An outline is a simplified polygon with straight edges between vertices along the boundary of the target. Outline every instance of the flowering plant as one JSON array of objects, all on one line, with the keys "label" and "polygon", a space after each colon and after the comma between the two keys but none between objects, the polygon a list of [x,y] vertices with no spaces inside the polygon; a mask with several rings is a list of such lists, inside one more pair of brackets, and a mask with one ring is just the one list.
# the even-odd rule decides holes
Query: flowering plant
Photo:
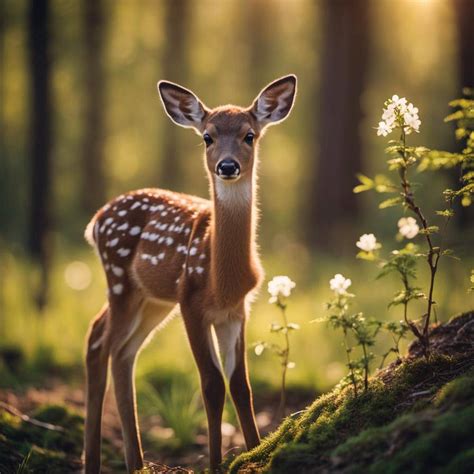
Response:
[{"label": "flowering plant", "polygon": [[299,329],[299,324],[288,322],[286,313],[287,301],[296,285],[288,276],[275,276],[268,284],[268,291],[270,295],[269,303],[274,304],[281,310],[282,324],[273,322],[270,327],[270,332],[282,335],[284,340],[283,345],[263,341],[259,341],[254,344],[254,350],[257,356],[261,355],[265,349],[269,349],[277,355],[281,362],[282,373],[281,378],[281,383],[280,404],[277,413],[278,418],[284,415],[286,403],[286,381],[288,369],[294,368],[296,364],[289,359],[290,353],[290,343],[289,332]]},{"label": "flowering plant", "polygon": [[[366,319],[362,312],[350,313],[350,300],[356,296],[346,291],[352,284],[350,279],[346,278],[341,274],[337,274],[330,280],[329,285],[334,294],[333,298],[326,304],[326,308],[329,313],[327,317],[317,319],[311,322],[319,322],[326,321],[335,329],[341,329],[343,333],[343,342],[347,360],[348,374],[344,377],[340,383],[341,386],[352,385],[355,397],[358,395],[360,384],[363,383],[364,390],[368,389],[369,366],[375,355],[369,350],[375,343],[375,339],[378,332],[382,325],[381,323],[372,319]],[[351,340],[355,340],[355,346],[359,347],[361,355],[358,359],[352,359],[354,348],[351,344]]]},{"label": "flowering plant", "polygon": [[[471,205],[474,188],[474,100],[464,99],[453,101],[450,105],[459,109],[444,120],[457,122],[456,138],[466,140],[466,148],[460,153],[452,153],[407,145],[407,136],[414,132],[419,133],[421,122],[417,108],[405,98],[394,95],[384,103],[382,118],[377,127],[377,135],[385,137],[395,131],[399,132],[399,140],[391,140],[386,150],[389,157],[387,163],[389,171],[397,172],[400,184],[396,184],[386,175],[378,175],[373,179],[359,174],[360,184],[354,188],[354,192],[358,193],[372,189],[380,193],[390,193],[395,195],[378,204],[381,209],[399,205],[411,215],[398,219],[398,239],[415,239],[418,235],[422,235],[426,244],[423,250],[417,245],[410,243],[403,248],[392,252],[388,260],[381,261],[376,258],[374,245],[376,240],[373,234],[364,234],[356,244],[362,251],[357,256],[369,260],[377,260],[382,269],[379,278],[395,271],[399,275],[403,284],[403,289],[396,293],[390,305],[402,304],[404,308],[404,323],[420,341],[427,355],[429,351],[429,326],[435,305],[433,296],[438,267],[441,257],[452,256],[452,251],[443,246],[443,235],[453,214],[453,201],[459,197],[463,206]],[[461,185],[457,190],[447,189],[443,192],[446,208],[436,212],[434,217],[445,220],[441,230],[439,225],[431,225],[430,219],[422,209],[411,181],[411,175],[414,171],[419,172],[444,168],[451,168],[456,166],[460,167]],[[412,281],[416,279],[416,267],[419,259],[426,259],[430,272],[427,296],[419,288],[412,285]],[[408,304],[410,300],[424,298],[427,303],[426,311],[416,322],[408,318]]]}]

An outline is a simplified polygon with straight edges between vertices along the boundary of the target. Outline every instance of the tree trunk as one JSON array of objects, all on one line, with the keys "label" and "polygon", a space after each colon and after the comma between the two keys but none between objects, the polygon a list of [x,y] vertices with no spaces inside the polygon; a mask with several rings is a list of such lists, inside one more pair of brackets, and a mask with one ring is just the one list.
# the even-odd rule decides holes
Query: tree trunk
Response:
[{"label": "tree trunk", "polygon": [[[165,5],[165,17],[164,21],[165,31],[165,48],[163,56],[163,67],[162,69],[163,79],[178,83],[187,78],[188,63],[186,55],[187,45],[187,35],[189,30],[190,4],[190,0],[166,0]],[[167,189],[178,190],[183,190],[183,184],[180,178],[180,157],[177,151],[176,144],[178,140],[177,127],[170,127],[167,125],[166,130],[162,135],[162,148],[160,185]]]},{"label": "tree trunk", "polygon": [[84,69],[86,94],[85,101],[85,130],[83,140],[82,163],[82,188],[81,197],[83,210],[89,214],[94,213],[100,205],[104,203],[106,195],[104,171],[104,155],[103,151],[104,137],[104,72],[103,59],[105,18],[102,0],[83,0],[83,27],[85,51],[85,58]]},{"label": "tree trunk", "polygon": [[52,118],[50,75],[49,38],[49,0],[30,0],[28,16],[28,47],[30,70],[30,89],[31,99],[30,128],[31,146],[30,157],[31,161],[29,230],[28,249],[30,254],[40,267],[40,282],[36,292],[36,301],[38,309],[42,309],[46,302],[48,285],[49,253],[48,233],[50,225],[51,162]]},{"label": "tree trunk", "polygon": [[[458,76],[459,90],[457,96],[461,96],[462,89],[466,87],[474,90],[474,2],[471,0],[454,0],[455,18],[456,18],[458,38]],[[456,203],[456,223],[461,229],[465,229],[469,227],[474,217],[472,207],[466,208]],[[453,173],[454,189],[460,186],[458,173]],[[461,151],[465,146],[465,141],[461,144],[458,144],[458,151]]]},{"label": "tree trunk", "polygon": [[325,0],[321,9],[325,14],[323,21],[324,37],[324,46],[321,69],[322,75],[319,110],[319,127],[313,132],[319,148],[310,180],[308,215],[306,232],[308,244],[312,248],[332,250],[339,248],[344,236],[344,231],[358,216],[358,201],[353,197],[352,189],[356,182],[355,174],[362,169],[361,142],[358,128],[362,118],[360,98],[365,86],[369,41],[369,6],[367,0]]}]

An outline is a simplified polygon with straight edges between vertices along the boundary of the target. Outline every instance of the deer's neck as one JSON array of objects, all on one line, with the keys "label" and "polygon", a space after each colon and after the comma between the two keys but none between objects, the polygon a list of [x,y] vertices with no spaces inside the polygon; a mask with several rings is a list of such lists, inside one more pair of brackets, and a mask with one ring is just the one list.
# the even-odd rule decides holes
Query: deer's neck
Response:
[{"label": "deer's neck", "polygon": [[213,292],[219,306],[228,307],[239,303],[245,295],[257,285],[260,279],[261,271],[256,248],[255,236],[257,212],[255,208],[255,182],[251,179],[241,179],[235,183],[227,183],[213,177],[212,190],[214,206],[212,221],[211,248],[211,269]]}]

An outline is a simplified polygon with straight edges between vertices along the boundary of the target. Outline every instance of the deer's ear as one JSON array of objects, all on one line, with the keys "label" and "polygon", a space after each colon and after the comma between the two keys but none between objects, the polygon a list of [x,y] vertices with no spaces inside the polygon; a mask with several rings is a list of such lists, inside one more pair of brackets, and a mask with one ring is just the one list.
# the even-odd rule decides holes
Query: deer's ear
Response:
[{"label": "deer's ear", "polygon": [[159,81],[157,85],[158,91],[167,115],[177,124],[181,126],[194,128],[199,131],[202,131],[203,121],[207,114],[207,109],[196,96],[190,91],[176,84],[166,81]]},{"label": "deer's ear", "polygon": [[252,105],[251,109],[262,127],[267,125],[281,122],[288,116],[293,106],[297,87],[297,79],[295,75],[288,75],[276,80],[272,82],[263,89],[257,97]]}]

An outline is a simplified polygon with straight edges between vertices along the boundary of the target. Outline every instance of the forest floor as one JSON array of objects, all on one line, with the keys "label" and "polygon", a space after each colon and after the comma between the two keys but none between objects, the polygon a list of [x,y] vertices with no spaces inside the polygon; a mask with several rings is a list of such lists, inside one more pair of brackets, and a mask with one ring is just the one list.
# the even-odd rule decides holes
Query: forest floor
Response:
[{"label": "forest floor", "polygon": [[[0,474],[7,474],[20,472],[49,473],[79,472],[82,466],[81,455],[83,430],[84,394],[82,385],[70,384],[57,377],[48,377],[42,382],[41,387],[29,387],[17,390],[0,390]],[[184,448],[175,448],[167,442],[173,435],[172,429],[166,427],[159,416],[147,416],[140,419],[145,457],[154,472],[199,472],[206,468],[208,459],[207,436],[204,428],[200,431],[193,444]],[[102,472],[106,474],[126,472],[123,457],[123,440],[113,390],[108,389],[104,403],[103,426],[103,459]],[[279,392],[266,390],[255,394],[256,416],[260,431],[263,436],[276,429],[280,421],[273,418],[279,403]],[[245,448],[242,433],[232,423],[223,423],[223,449],[225,453],[239,453]],[[316,394],[308,389],[294,389],[289,390],[287,413],[291,413],[311,402]],[[182,467],[170,467],[166,463]]]},{"label": "forest floor", "polygon": [[[223,424],[223,444],[227,457],[223,468],[232,472],[325,472],[334,473],[383,472],[415,472],[472,473],[474,466],[474,340],[474,313],[470,312],[432,329],[431,334],[432,353],[429,359],[422,357],[420,347],[412,343],[406,358],[383,369],[372,377],[368,392],[353,397],[352,388],[336,389],[315,399],[315,393],[295,390],[289,393],[288,413],[296,412],[279,425],[272,417],[279,400],[277,392],[257,390],[255,400],[258,424],[263,435],[269,434],[258,448],[243,454],[243,438],[232,423]],[[5,474],[22,472],[47,473],[80,472],[83,423],[83,390],[80,384],[69,384],[59,377],[48,377],[41,384],[41,388],[28,387],[16,390],[0,390],[0,473]],[[205,469],[207,462],[206,433],[201,429],[193,445],[184,450],[172,450],[166,442],[172,434],[159,417],[141,418],[145,455],[150,464],[150,472],[199,472]],[[103,425],[103,473],[124,473],[120,426],[113,397],[113,391],[109,390],[106,398]],[[297,412],[312,403],[308,408]]]}]

